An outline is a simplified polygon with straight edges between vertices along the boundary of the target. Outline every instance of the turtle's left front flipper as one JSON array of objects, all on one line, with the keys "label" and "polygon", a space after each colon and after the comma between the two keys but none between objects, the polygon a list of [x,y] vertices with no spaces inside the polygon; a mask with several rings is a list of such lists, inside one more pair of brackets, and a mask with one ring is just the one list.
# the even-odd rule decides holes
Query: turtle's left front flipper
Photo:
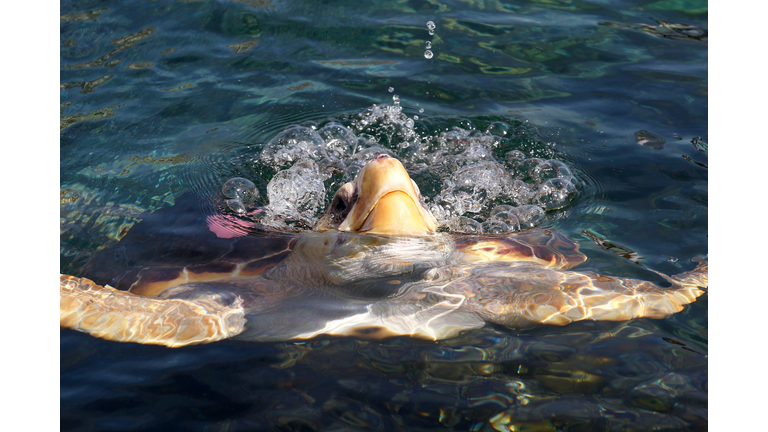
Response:
[{"label": "turtle's left front flipper", "polygon": [[[622,321],[637,318],[661,318],[682,311],[684,306],[693,302],[704,293],[708,285],[708,266],[705,261],[693,271],[674,276],[664,276],[673,285],[665,288],[648,281],[610,277],[587,272],[564,271],[547,267],[523,264],[508,267],[490,266],[484,269],[476,269],[469,277],[471,281],[458,290],[468,293],[466,306],[487,321],[513,327],[523,327],[539,323],[563,325],[582,320]],[[452,291],[460,287],[454,282],[445,288]]]},{"label": "turtle's left front flipper", "polygon": [[193,300],[167,299],[139,295],[117,290],[109,286],[100,286],[87,279],[60,275],[60,326],[86,332],[94,336],[115,341],[165,345],[169,347],[175,347],[216,341],[232,337],[242,332],[245,322],[242,301],[237,301],[231,305],[225,305],[212,300],[198,299]]}]

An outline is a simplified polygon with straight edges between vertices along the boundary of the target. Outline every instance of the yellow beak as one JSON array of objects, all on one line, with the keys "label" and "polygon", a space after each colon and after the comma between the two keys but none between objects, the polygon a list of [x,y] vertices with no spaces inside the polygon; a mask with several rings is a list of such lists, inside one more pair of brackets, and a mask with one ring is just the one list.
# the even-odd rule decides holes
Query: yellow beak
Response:
[{"label": "yellow beak", "polygon": [[437,222],[428,210],[422,206],[414,184],[402,164],[396,159],[385,156],[381,156],[369,162],[360,172],[354,182],[359,196],[347,217],[339,226],[338,230],[393,235],[425,235],[436,230]]}]

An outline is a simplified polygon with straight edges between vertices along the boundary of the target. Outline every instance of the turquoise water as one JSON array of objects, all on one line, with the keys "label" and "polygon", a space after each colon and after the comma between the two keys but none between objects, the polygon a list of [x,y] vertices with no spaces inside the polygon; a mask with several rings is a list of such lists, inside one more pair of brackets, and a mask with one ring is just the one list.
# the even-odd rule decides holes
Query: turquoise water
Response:
[{"label": "turquoise water", "polygon": [[[259,1],[65,2],[61,4],[60,271],[110,284],[119,265],[88,266],[93,256],[127,250],[133,266],[167,252],[167,235],[180,237],[204,215],[226,211],[220,188],[231,177],[252,179],[263,197],[276,170],[259,160],[264,146],[292,124],[320,127],[335,120],[405,160],[414,156],[402,144],[402,127],[380,122],[361,128],[360,121],[372,106],[393,105],[395,94],[422,142],[440,146],[440,134],[451,130],[491,132],[504,139],[494,157],[512,150],[565,163],[579,179],[578,193],[566,207],[549,211],[541,227],[555,227],[579,243],[589,260],[579,268],[655,281],[651,269],[673,275],[694,268],[693,257],[708,253],[708,155],[707,2],[688,1],[336,2]],[[229,341],[174,350],[104,341],[69,330],[61,330],[61,428],[67,430],[326,430],[330,429],[427,430],[510,430],[511,425],[532,430],[707,430],[708,302],[706,294],[682,312],[662,320],[641,319],[618,323],[585,323],[520,330],[488,326],[439,343],[399,338],[380,341],[325,336],[302,342],[264,343]],[[429,200],[441,193],[441,170],[413,175]],[[332,195],[343,175],[329,176],[324,187]],[[181,253],[168,258],[177,261],[195,259]],[[432,58],[424,55],[430,41]]]}]

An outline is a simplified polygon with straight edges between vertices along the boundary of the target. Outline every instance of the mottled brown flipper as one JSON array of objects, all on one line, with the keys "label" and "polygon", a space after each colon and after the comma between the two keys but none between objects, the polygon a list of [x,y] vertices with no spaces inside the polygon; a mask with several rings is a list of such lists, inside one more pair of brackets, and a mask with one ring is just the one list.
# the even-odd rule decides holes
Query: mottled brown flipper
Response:
[{"label": "mottled brown flipper", "polygon": [[566,269],[571,268],[586,261],[587,257],[579,251],[579,245],[556,230],[549,229],[524,232],[508,236],[465,237],[457,239],[456,244],[457,250],[463,253],[465,261],[472,263],[488,261],[519,262],[531,262],[556,268]]},{"label": "mottled brown flipper", "polygon": [[169,347],[175,347],[216,341],[232,337],[242,332],[245,322],[242,301],[237,301],[231,305],[224,305],[212,299],[183,300],[179,299],[161,299],[139,295],[124,291],[119,291],[111,287],[98,285],[87,279],[60,275],[60,326],[85,332],[97,337],[115,341],[165,345]]},{"label": "mottled brown flipper", "polygon": [[464,269],[464,274],[445,287],[445,292],[466,294],[466,307],[475,312],[487,321],[513,327],[524,327],[539,323],[561,325],[582,320],[622,321],[637,318],[662,318],[680,311],[705,292],[708,284],[708,263],[702,263],[693,271],[670,277],[662,275],[673,284],[670,288],[664,288],[647,281],[609,277],[587,272],[566,271],[525,263],[518,263],[505,268],[497,265]]}]

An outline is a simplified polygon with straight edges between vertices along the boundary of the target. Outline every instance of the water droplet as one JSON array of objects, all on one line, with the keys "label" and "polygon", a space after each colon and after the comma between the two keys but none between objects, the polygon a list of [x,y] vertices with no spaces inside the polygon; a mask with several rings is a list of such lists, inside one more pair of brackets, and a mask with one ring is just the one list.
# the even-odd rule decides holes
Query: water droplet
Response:
[{"label": "water droplet", "polygon": [[399,104],[400,99],[398,95],[393,95],[393,102],[395,106],[398,106]]},{"label": "water droplet", "polygon": [[432,51],[428,50],[426,50],[424,54],[425,58],[430,59],[434,56],[433,55]]},{"label": "water droplet", "polygon": [[395,89],[393,87],[389,87],[388,90],[389,94],[390,93],[394,92]]}]

